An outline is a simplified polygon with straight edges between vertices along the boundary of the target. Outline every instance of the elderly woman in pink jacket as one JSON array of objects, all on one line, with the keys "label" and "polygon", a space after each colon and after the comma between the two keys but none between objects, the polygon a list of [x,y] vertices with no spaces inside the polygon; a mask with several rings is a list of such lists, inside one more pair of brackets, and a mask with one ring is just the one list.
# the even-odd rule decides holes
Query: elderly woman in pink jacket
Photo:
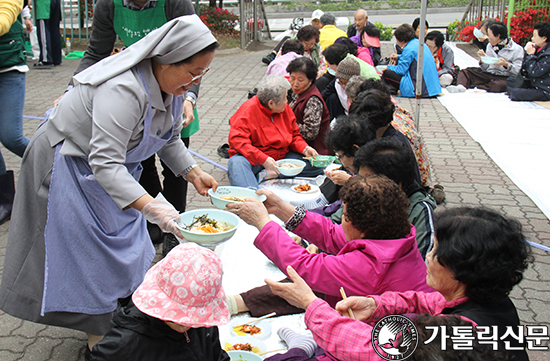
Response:
[{"label": "elderly woman in pink jacket", "polygon": [[[324,294],[327,302],[333,307],[341,298],[340,290],[342,286],[348,295],[380,294],[386,291],[433,291],[426,283],[426,266],[416,245],[415,229],[408,221],[406,196],[398,185],[384,176],[374,175],[366,177],[356,177],[347,182],[341,192],[344,208],[344,215],[341,226],[318,214],[307,212],[302,206],[294,207],[267,190],[258,190],[258,194],[267,194],[267,199],[264,204],[250,199],[243,203],[233,203],[226,205],[229,210],[237,214],[246,222],[256,227],[260,232],[253,243],[284,272],[291,265],[314,291]],[[232,313],[250,311],[252,315],[275,311],[278,315],[303,312],[299,310],[292,311],[277,303],[276,299],[266,286],[228,299],[233,305]],[[292,239],[283,228],[269,217],[270,212],[285,222],[285,228],[314,244],[328,253],[311,254]]]}]

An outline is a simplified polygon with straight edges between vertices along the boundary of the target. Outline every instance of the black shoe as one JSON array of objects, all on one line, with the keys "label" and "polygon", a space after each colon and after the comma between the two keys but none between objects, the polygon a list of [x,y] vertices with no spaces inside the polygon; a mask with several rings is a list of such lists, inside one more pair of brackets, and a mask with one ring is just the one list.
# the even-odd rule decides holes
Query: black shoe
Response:
[{"label": "black shoe", "polygon": [[229,145],[226,143],[217,148],[217,152],[222,158],[229,159],[229,154],[228,149],[229,151]]},{"label": "black shoe", "polygon": [[180,244],[179,240],[177,239],[175,235],[168,233],[164,235],[163,248],[162,252],[163,258],[169,253],[172,249]]},{"label": "black shoe", "polygon": [[14,181],[14,175],[13,171],[8,171],[4,174],[0,175],[0,225],[4,223],[10,219],[11,215],[15,192]]},{"label": "black shoe", "polygon": [[276,55],[273,52],[267,55],[262,58],[262,62],[267,65],[268,65],[275,59]]},{"label": "black shoe", "polygon": [[50,63],[38,62],[33,65],[34,68],[43,69],[45,69],[54,67],[54,64]]}]

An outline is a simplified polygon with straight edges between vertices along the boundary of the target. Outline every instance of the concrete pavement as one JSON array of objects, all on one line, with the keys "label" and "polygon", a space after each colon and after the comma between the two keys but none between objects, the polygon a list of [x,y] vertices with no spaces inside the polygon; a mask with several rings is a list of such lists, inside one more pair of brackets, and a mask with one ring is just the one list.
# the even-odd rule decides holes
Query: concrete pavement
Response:
[{"label": "concrete pavement", "polygon": [[[483,205],[493,207],[521,220],[529,240],[550,246],[550,223],[529,198],[505,175],[437,100],[422,100],[420,131],[424,138],[432,167],[432,180],[445,186],[447,196],[445,205],[438,206],[438,210],[450,207],[465,205],[476,206]],[[211,70],[202,83],[198,106],[201,130],[191,138],[191,149],[225,166],[228,162],[217,155],[216,148],[227,140],[229,128],[228,119],[247,98],[247,91],[252,89],[265,72],[266,66],[261,63],[261,58],[273,46],[273,42],[261,44],[247,51],[234,50],[220,51],[212,63]],[[36,324],[14,318],[0,311],[0,361],[19,360],[37,361],[48,360],[82,360],[86,337],[82,332]],[[550,254],[534,248],[535,261],[525,273],[525,277],[521,284],[513,290],[512,297],[523,323],[550,325]],[[78,64],[78,60],[64,60],[60,67],[44,70],[31,69],[27,76],[27,88],[24,115],[41,117],[51,105],[53,100],[62,94],[71,75]],[[222,170],[198,159],[199,165],[217,179],[220,184],[228,184],[227,175]],[[194,190],[189,189],[189,209],[211,207],[209,200],[198,195]],[[0,273],[3,266],[9,225],[9,221],[0,227]],[[19,174],[20,159],[0,146],[8,168]],[[25,135],[31,137],[40,121],[25,118],[24,123]],[[549,353],[530,352],[531,360],[540,361],[550,359]],[[401,106],[414,111],[414,99],[398,99]]]}]

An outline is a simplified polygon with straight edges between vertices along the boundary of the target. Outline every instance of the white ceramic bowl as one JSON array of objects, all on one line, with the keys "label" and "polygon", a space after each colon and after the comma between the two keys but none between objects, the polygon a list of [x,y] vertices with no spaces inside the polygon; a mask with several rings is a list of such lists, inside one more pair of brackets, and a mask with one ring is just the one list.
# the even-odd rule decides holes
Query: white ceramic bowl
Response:
[{"label": "white ceramic bowl", "polygon": [[212,202],[216,207],[220,209],[224,209],[227,204],[235,202],[230,200],[223,199],[220,197],[227,196],[237,196],[245,198],[254,198],[263,202],[267,199],[265,195],[257,195],[253,189],[246,188],[242,187],[228,186],[219,186],[215,192],[211,189],[208,190],[208,195],[209,193]]},{"label": "white ceramic bowl", "polygon": [[241,324],[245,323],[253,318],[244,318],[237,318],[233,320],[230,324],[230,334],[233,336],[258,338],[256,339],[264,340],[270,337],[272,332],[272,327],[268,320],[262,320],[251,324],[260,328],[262,332],[252,335],[247,334],[243,335],[240,335],[235,332],[234,327]]},{"label": "white ceramic bowl", "polygon": [[[295,159],[282,159],[276,162],[278,167],[277,168],[281,174],[287,176],[291,177],[300,174],[307,164],[303,161]],[[301,166],[298,168],[281,168],[279,165],[284,163],[289,163],[297,165]]]},{"label": "white ceramic bowl", "polygon": [[262,357],[254,353],[246,351],[226,351],[229,356],[231,361],[263,361]]},{"label": "white ceramic bowl", "polygon": [[259,339],[253,337],[247,336],[235,336],[224,340],[222,343],[222,348],[227,351],[226,346],[231,345],[231,346],[235,344],[244,344],[249,343],[252,347],[256,347],[261,351],[259,352],[263,352],[267,351],[267,347],[264,342],[263,342]]},{"label": "white ceramic bowl", "polygon": [[494,64],[500,61],[500,60],[501,59],[492,57],[484,56],[482,58],[481,56],[481,61],[486,64]]},{"label": "white ceramic bowl", "polygon": [[231,229],[223,232],[206,234],[207,233],[197,233],[182,229],[180,231],[185,239],[206,247],[214,247],[230,239],[242,222],[239,217],[232,213],[217,209],[212,208],[208,209],[198,209],[185,212],[180,215],[181,223],[188,225],[193,222],[193,217],[208,214],[207,217],[218,221],[223,221],[235,226]]}]

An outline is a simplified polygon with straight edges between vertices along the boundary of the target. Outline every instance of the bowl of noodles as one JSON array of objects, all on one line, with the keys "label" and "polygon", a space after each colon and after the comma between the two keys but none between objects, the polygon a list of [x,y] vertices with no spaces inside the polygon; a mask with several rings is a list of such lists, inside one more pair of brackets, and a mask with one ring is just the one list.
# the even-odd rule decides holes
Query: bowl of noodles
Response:
[{"label": "bowl of noodles", "polygon": [[305,167],[306,163],[300,160],[294,159],[281,159],[276,162],[278,171],[283,175],[291,177],[300,174]]},{"label": "bowl of noodles", "polygon": [[212,202],[218,209],[224,209],[227,204],[235,202],[244,202],[245,198],[253,198],[264,202],[268,198],[264,195],[257,195],[253,189],[246,188],[242,187],[230,186],[219,186],[215,192],[211,189],[207,190]]},{"label": "bowl of noodles", "polygon": [[178,229],[186,240],[193,242],[206,247],[214,247],[230,239],[235,233],[241,222],[240,218],[234,214],[229,212],[211,208],[212,209],[198,209],[185,212],[180,215],[180,222]]}]

